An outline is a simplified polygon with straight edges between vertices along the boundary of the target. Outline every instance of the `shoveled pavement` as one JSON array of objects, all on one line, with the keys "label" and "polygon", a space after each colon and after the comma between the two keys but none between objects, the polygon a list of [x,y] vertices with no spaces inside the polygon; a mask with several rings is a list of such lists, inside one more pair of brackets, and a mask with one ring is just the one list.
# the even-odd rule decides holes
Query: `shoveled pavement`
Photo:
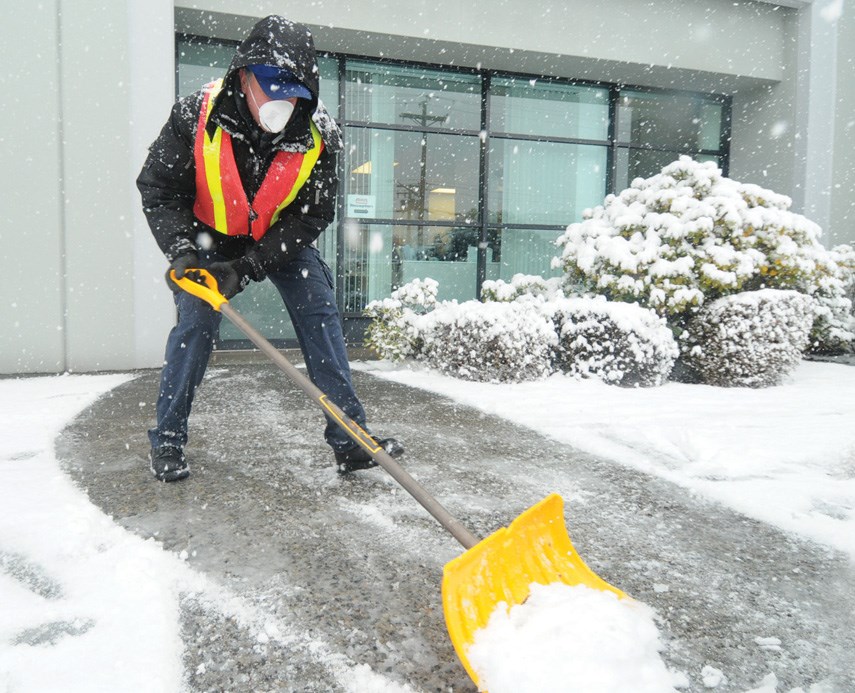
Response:
[{"label": "shoveled pavement", "polygon": [[[311,403],[271,364],[213,365],[198,395],[191,423],[191,478],[173,485],[156,482],[148,471],[146,429],[152,424],[158,372],[147,371],[98,400],[71,423],[56,442],[63,467],[96,505],[126,529],[185,556],[188,564],[222,586],[268,625],[268,632],[202,595],[188,592],[180,602],[187,690],[193,691],[351,691],[360,664],[391,681],[418,691],[474,691],[450,644],[443,622],[440,585],[443,564],[463,551],[453,538],[381,469],[339,477],[321,436],[322,418]],[[528,430],[433,394],[357,372],[353,376],[374,432],[398,436],[406,445],[405,467],[475,534],[484,537],[554,490],[565,497],[568,529],[576,547],[595,572],[657,611],[666,664],[689,677],[689,691],[705,691],[700,671],[710,665],[727,675],[716,692],[747,691],[774,671],[781,691],[825,682],[824,692],[855,692],[855,573],[848,557],[742,516],[663,480],[578,451]]]}]

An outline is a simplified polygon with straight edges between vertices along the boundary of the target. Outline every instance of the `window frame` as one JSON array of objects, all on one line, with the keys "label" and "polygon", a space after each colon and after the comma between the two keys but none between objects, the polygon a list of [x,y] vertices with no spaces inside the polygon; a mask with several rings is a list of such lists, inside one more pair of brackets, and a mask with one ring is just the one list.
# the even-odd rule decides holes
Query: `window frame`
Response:
[{"label": "window frame", "polygon": [[[732,119],[732,97],[710,92],[649,87],[613,82],[577,79],[550,75],[449,65],[320,50],[317,56],[338,61],[338,123],[345,133],[349,129],[374,129],[446,135],[478,136],[481,140],[478,169],[478,217],[468,223],[411,219],[361,218],[353,220],[346,216],[346,156],[338,156],[339,187],[335,228],[327,231],[335,234],[336,296],[340,306],[344,306],[345,268],[344,236],[346,224],[354,221],[367,225],[446,227],[463,226],[479,229],[476,291],[480,289],[486,277],[489,240],[506,229],[564,231],[566,224],[511,223],[490,221],[487,207],[489,203],[490,139],[525,140],[545,143],[593,145],[606,147],[605,194],[616,194],[618,151],[636,149],[673,152],[677,155],[704,156],[716,157],[725,176],[729,172]],[[480,81],[480,130],[348,120],[346,89],[348,62],[354,62],[477,76]],[[608,119],[606,136],[604,140],[495,132],[490,131],[490,93],[493,78],[547,82],[558,85],[590,87],[607,90]],[[674,148],[618,140],[619,126],[619,107],[622,91],[663,95],[672,94],[720,104],[722,109],[718,149]],[[233,46],[239,45],[240,41],[175,32],[176,86],[177,91],[181,42],[186,41]],[[347,333],[351,336],[359,334],[365,320],[359,312],[342,312]]]}]

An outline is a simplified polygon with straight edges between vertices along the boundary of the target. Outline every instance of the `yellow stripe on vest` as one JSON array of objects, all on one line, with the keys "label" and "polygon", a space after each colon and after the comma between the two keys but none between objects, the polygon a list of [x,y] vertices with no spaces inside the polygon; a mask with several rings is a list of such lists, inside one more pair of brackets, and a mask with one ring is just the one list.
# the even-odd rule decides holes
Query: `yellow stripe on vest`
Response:
[{"label": "yellow stripe on vest", "polygon": [[314,147],[305,153],[301,165],[297,178],[289,194],[286,198],[276,209],[271,218],[270,225],[275,224],[283,210],[292,203],[310,175],[320,155],[322,138],[320,133],[314,122],[310,120],[310,127],[314,143]]},{"label": "yellow stripe on vest", "polygon": [[[212,199],[214,214],[215,228],[224,233],[228,233],[227,215],[220,169],[220,155],[223,130],[218,127],[213,138],[209,137],[206,126],[204,135],[203,150],[203,156],[205,163],[205,172],[209,193]],[[213,86],[207,101],[205,123],[207,125],[215,98],[222,87],[222,80],[218,80]]]}]

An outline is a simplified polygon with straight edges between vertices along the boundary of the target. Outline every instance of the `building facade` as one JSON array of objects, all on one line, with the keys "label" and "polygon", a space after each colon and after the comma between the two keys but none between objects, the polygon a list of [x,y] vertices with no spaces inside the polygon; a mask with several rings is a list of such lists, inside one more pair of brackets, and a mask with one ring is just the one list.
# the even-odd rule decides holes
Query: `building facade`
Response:
[{"label": "building facade", "polygon": [[[792,196],[795,209],[821,224],[827,245],[855,241],[855,79],[855,21],[845,0],[779,3],[684,0],[592,2],[545,0],[535,8],[523,2],[326,2],[291,8],[290,18],[311,26],[320,55],[321,97],[344,131],[337,221],[320,237],[321,251],[336,273],[339,302],[351,344],[360,343],[363,306],[415,277],[436,278],[442,299],[472,300],[484,279],[509,278],[517,273],[549,275],[554,239],[585,210],[637,177],[651,175],[682,154],[716,162],[727,175]],[[110,370],[157,366],[175,312],[162,278],[165,262],[154,244],[140,209],[134,179],[176,96],[191,92],[224,72],[235,46],[259,17],[283,11],[273,1],[55,0],[13,10],[2,31],[7,59],[4,158],[9,180],[4,193],[3,258],[11,292],[0,306],[0,373]],[[278,345],[289,346],[294,335],[274,290],[262,282],[235,298],[233,304]],[[243,348],[242,336],[224,322],[218,348]]]}]

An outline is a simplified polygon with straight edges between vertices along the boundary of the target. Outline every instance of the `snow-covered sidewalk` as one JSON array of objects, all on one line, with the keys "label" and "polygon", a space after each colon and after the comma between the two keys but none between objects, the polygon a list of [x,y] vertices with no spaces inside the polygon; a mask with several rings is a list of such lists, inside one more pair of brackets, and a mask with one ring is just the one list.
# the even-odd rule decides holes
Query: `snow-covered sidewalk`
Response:
[{"label": "snow-covered sidewalk", "polygon": [[[0,379],[0,605],[0,691],[180,691],[183,682],[178,598],[186,592],[217,600],[220,608],[262,626],[266,617],[224,592],[186,564],[185,557],[163,551],[160,544],[128,533],[92,505],[59,468],[53,446],[56,436],[78,412],[131,377],[122,375]],[[855,555],[855,367],[810,361],[802,364],[788,384],[767,390],[725,389],[670,383],[660,388],[629,390],[558,376],[543,381],[514,385],[492,385],[463,382],[418,369],[373,362],[354,365],[377,376],[438,393],[530,428],[571,446],[663,477],[766,522]],[[411,691],[368,669],[347,664],[335,678],[362,692]],[[784,693],[771,677],[757,691]],[[369,501],[364,513],[377,512]],[[325,659],[340,661],[335,652]],[[269,630],[276,637],[275,621]]]},{"label": "snow-covered sidewalk", "polygon": [[744,514],[855,556],[855,367],[840,364],[803,361],[786,385],[764,389],[728,388],[672,383],[656,388],[623,389],[593,380],[580,381],[558,374],[545,380],[518,384],[487,384],[462,381],[416,367],[407,368],[384,362],[367,362],[357,366],[378,376],[434,392],[524,426],[576,448],[667,479],[719,501]]}]

